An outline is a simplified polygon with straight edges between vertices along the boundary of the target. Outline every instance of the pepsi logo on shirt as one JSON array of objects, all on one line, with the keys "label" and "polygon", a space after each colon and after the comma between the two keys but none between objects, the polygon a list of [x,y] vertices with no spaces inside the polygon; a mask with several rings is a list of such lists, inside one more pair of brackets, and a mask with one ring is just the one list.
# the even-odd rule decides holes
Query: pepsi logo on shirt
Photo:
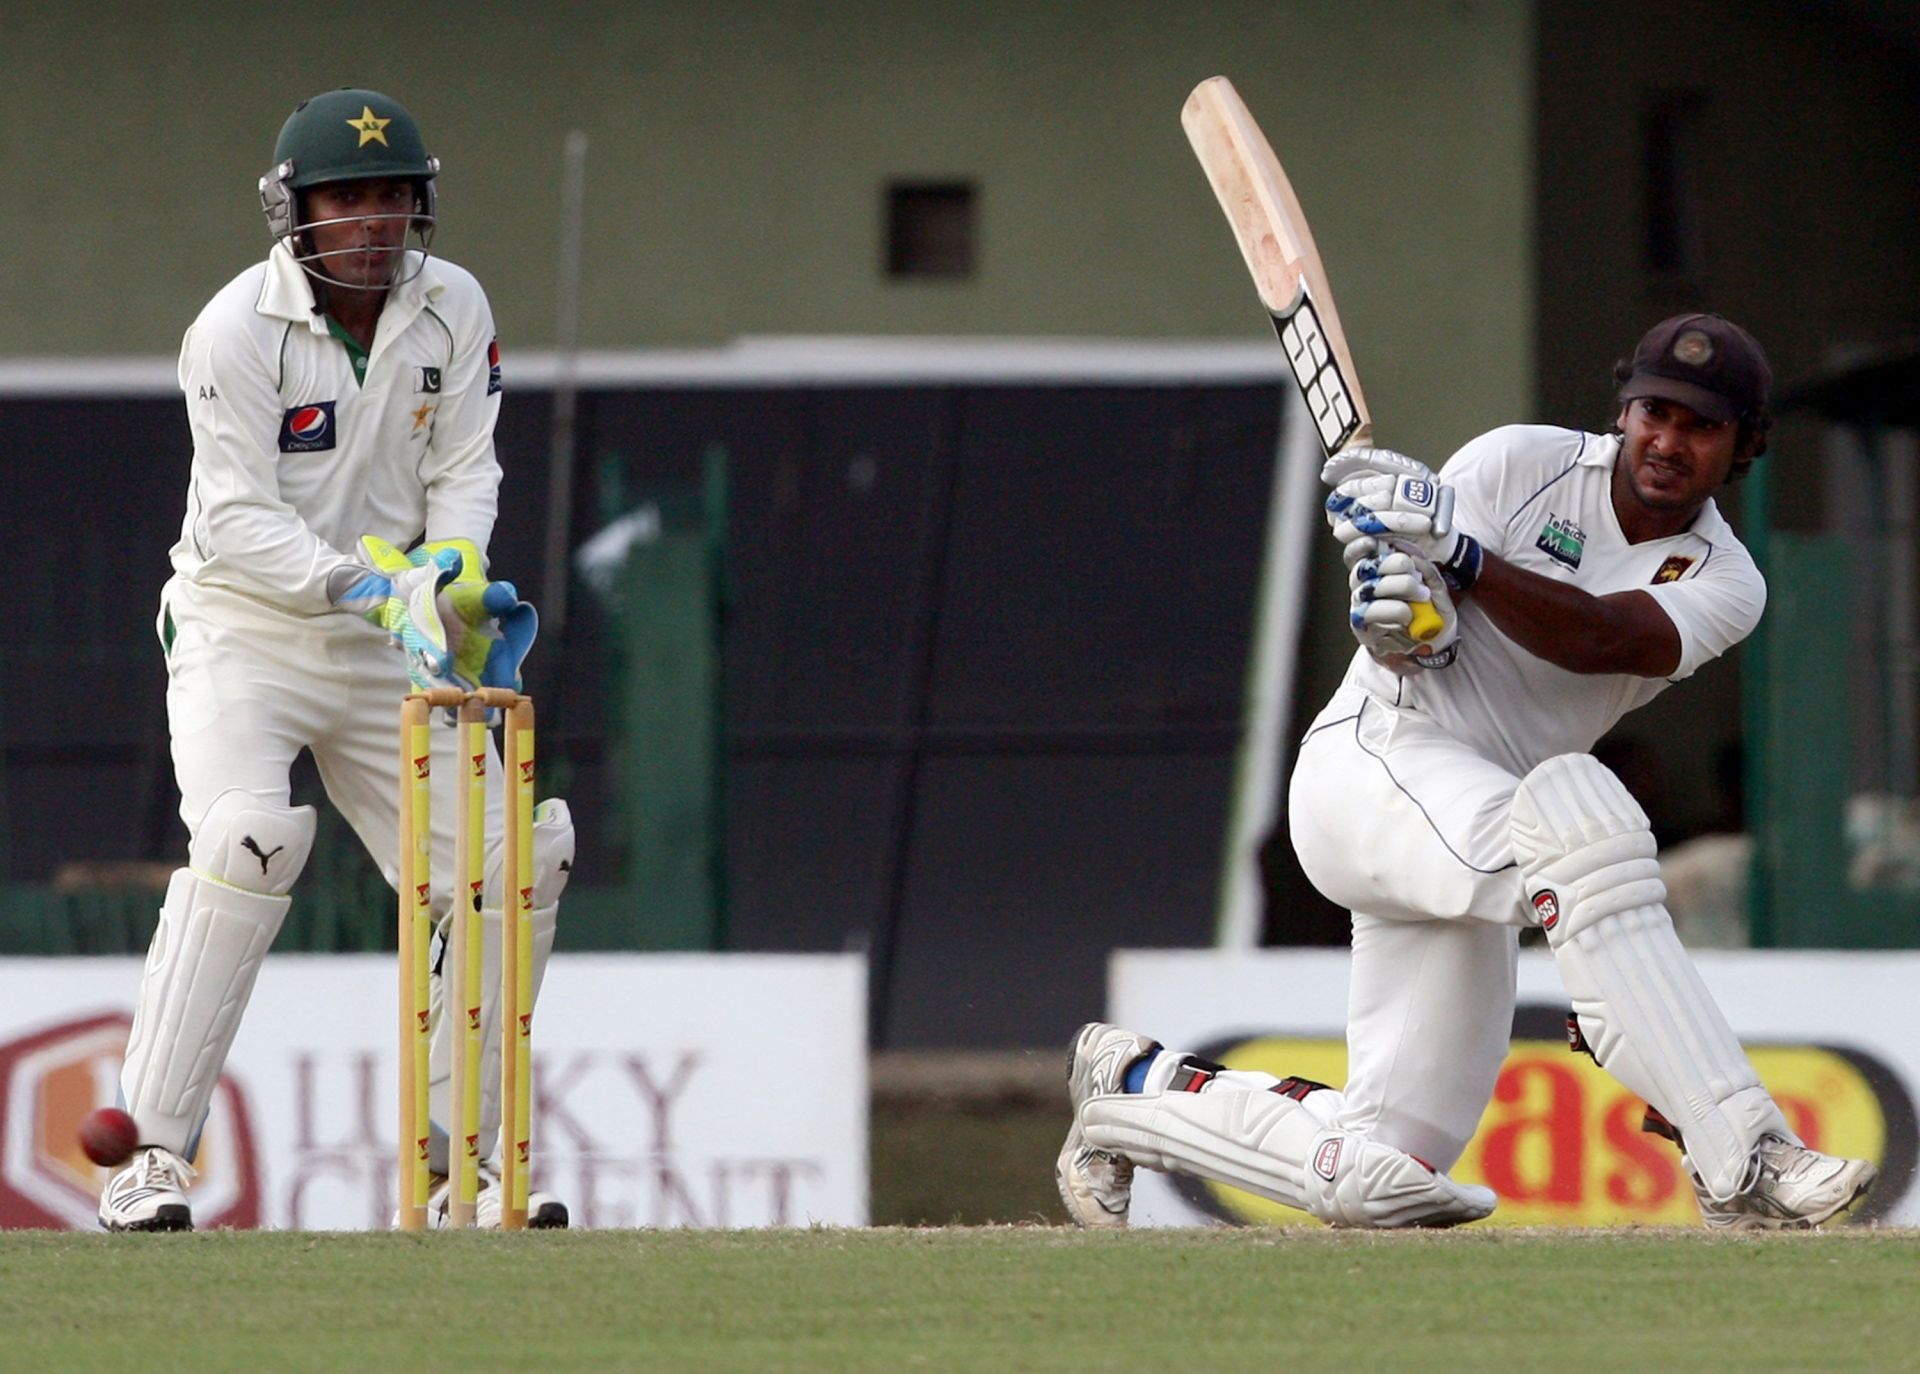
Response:
[{"label": "pepsi logo on shirt", "polygon": [[283,453],[308,452],[331,450],[336,446],[335,400],[288,407],[284,414],[278,441],[279,451]]}]

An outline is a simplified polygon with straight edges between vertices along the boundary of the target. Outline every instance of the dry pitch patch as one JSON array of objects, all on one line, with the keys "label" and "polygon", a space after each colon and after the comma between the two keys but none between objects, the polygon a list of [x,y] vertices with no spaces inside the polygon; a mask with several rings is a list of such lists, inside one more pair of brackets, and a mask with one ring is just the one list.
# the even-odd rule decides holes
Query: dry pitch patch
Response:
[{"label": "dry pitch patch", "polygon": [[273,1233],[125,1236],[0,1233],[0,1369],[421,1370],[1451,1370],[1883,1370],[1920,1369],[1920,1231],[1861,1228],[1822,1233],[1716,1237],[1697,1230],[1542,1230],[1485,1228],[1391,1236],[1290,1228],[1085,1234],[1058,1226],[760,1232],[598,1232],[423,1236]]}]

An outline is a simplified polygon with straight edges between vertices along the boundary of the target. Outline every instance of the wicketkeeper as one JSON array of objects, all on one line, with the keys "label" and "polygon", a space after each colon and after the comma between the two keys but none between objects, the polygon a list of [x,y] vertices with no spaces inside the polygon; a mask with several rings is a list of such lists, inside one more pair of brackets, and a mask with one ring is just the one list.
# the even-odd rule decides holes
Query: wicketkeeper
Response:
[{"label": "wicketkeeper", "polygon": [[[471,274],[429,254],[439,165],[401,104],[372,90],[339,89],[303,102],[285,122],[259,190],[274,243],[265,261],[240,274],[209,302],[185,336],[178,368],[194,443],[186,510],[159,616],[173,758],[189,840],[186,865],[172,875],[142,981],[122,1078],[123,1103],[138,1123],[143,1149],[104,1188],[99,1215],[107,1230],[190,1230],[191,1159],[221,1069],[314,837],[315,810],[291,805],[289,771],[300,750],[311,751],[327,794],[392,883],[396,874],[399,704],[410,688],[431,685],[514,687],[535,631],[534,609],[486,572],[500,473],[493,442],[502,379],[489,302]],[[533,981],[538,990],[575,844],[566,803],[539,805],[534,826]],[[497,758],[489,769],[488,941],[500,938],[501,796]],[[497,1034],[484,1034],[482,1152],[498,1148]],[[442,1016],[434,1038],[433,1117],[448,1121],[447,1027]],[[435,816],[436,874],[452,873],[453,820]],[[565,1226],[565,1206],[535,1193],[529,1225]],[[479,1222],[498,1225],[500,1192],[483,1176]],[[451,762],[454,733],[436,731],[435,755]],[[442,886],[432,896],[443,920],[452,894]],[[498,986],[487,989],[488,1015],[497,1015]]]}]

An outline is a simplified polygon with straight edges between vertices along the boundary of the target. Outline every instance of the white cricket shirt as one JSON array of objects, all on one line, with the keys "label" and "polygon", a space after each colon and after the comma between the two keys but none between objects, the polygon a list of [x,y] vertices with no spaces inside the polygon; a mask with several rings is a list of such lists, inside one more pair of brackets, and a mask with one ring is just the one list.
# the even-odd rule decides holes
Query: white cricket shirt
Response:
[{"label": "white cricket shirt", "polygon": [[185,335],[178,369],[194,443],[187,508],[180,538],[169,554],[178,577],[196,585],[229,589],[299,615],[328,614],[327,576],[341,564],[359,562],[357,539],[372,533],[403,549],[420,539],[467,538],[484,552],[494,526],[499,476],[492,435],[499,408],[500,377],[492,316],[484,292],[470,272],[431,257],[412,280],[390,290],[360,377],[353,353],[315,310],[310,280],[282,243],[263,262],[245,271],[214,296]]},{"label": "white cricket shirt", "polygon": [[1763,576],[1710,499],[1684,533],[1629,545],[1613,510],[1610,486],[1621,439],[1546,426],[1508,426],[1482,435],[1459,450],[1444,466],[1444,479],[1456,489],[1455,526],[1510,563],[1598,596],[1635,588],[1649,593],[1673,621],[1681,639],[1681,660],[1672,678],[1651,679],[1629,674],[1576,674],[1539,658],[1503,634],[1468,594],[1459,601],[1460,646],[1451,667],[1399,676],[1359,651],[1346,678],[1386,702],[1420,711],[1484,757],[1522,775],[1555,754],[1586,752],[1620,718],[1745,638],[1759,620],[1767,596]]}]

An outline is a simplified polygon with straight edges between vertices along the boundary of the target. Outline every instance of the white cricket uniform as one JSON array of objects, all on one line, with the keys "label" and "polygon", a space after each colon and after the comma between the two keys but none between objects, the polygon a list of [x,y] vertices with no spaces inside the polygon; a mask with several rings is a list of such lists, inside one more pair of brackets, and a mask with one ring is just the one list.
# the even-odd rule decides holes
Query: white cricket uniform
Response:
[{"label": "white cricket uniform", "polygon": [[[317,312],[308,276],[282,244],[215,295],[185,335],[178,369],[194,443],[186,513],[162,599],[160,630],[167,648],[169,724],[183,820],[192,832],[217,794],[236,786],[287,806],[290,767],[301,748],[311,749],[329,796],[392,881],[396,875],[398,703],[410,688],[403,658],[383,630],[329,603],[328,575],[358,558],[357,539],[372,533],[403,549],[421,539],[467,538],[484,552],[494,525],[500,471],[492,445],[501,385],[493,322],[484,292],[469,272],[437,258],[388,294],[361,376],[351,351]],[[436,851],[450,854],[452,817],[436,816]],[[436,731],[436,743],[451,746],[451,732]]]},{"label": "white cricket uniform", "polygon": [[1535,656],[1502,633],[1469,594],[1459,602],[1460,649],[1451,667],[1399,677],[1362,650],[1301,745],[1290,788],[1289,829],[1304,870],[1321,893],[1354,913],[1348,1080],[1341,1125],[1369,1133],[1445,1171],[1457,1160],[1484,1110],[1509,1044],[1519,927],[1533,923],[1511,847],[1509,816],[1518,782],[1536,765],[1556,755],[1587,752],[1618,719],[1743,639],[1757,623],[1766,599],[1763,577],[1710,500],[1680,535],[1629,545],[1613,510],[1610,482],[1621,439],[1541,426],[1510,426],[1472,440],[1445,465],[1444,479],[1456,489],[1455,526],[1515,566],[1601,595],[1639,588],[1654,597],[1679,631],[1682,658],[1671,679],[1572,673]]}]

